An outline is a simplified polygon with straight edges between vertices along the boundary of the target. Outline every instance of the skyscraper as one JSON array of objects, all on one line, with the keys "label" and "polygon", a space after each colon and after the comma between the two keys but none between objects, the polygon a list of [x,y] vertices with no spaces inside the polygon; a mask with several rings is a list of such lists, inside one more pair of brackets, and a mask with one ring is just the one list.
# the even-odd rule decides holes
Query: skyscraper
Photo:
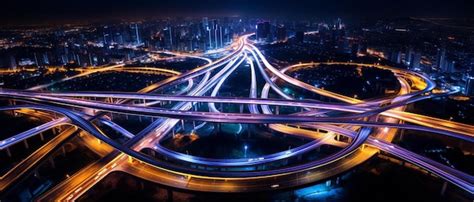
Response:
[{"label": "skyscraper", "polygon": [[287,38],[287,33],[286,29],[283,25],[279,25],[277,28],[277,40],[280,41],[285,41]]},{"label": "skyscraper", "polygon": [[203,17],[202,21],[203,29],[203,30],[207,30],[209,27],[209,22],[208,17]]},{"label": "skyscraper", "polygon": [[173,31],[171,26],[169,26],[163,29],[165,37],[164,36],[165,40],[165,45],[166,43],[169,50],[173,50],[174,46],[173,37]]},{"label": "skyscraper", "polygon": [[136,39],[136,43],[137,45],[141,43],[139,35],[138,24],[135,24],[135,29]]},{"label": "skyscraper", "polygon": [[304,31],[297,31],[295,34],[295,38],[297,43],[303,43],[304,41]]},{"label": "skyscraper", "polygon": [[443,71],[444,73],[445,69],[445,63],[446,55],[446,51],[443,47],[442,49],[438,49],[438,51],[436,61],[436,66],[438,69],[438,71]]},{"label": "skyscraper", "polygon": [[446,73],[453,73],[455,70],[455,66],[456,62],[454,60],[450,59],[446,59],[445,62],[444,66],[444,70],[442,70]]},{"label": "skyscraper", "polygon": [[414,48],[409,47],[411,48],[407,48],[406,51],[404,60],[405,64],[405,65],[410,66],[411,66],[412,61],[414,52],[413,49]]},{"label": "skyscraper", "polygon": [[468,73],[466,77],[466,78],[465,95],[470,96],[474,96],[474,75],[473,75],[474,73],[471,72],[470,74]]},{"label": "skyscraper", "polygon": [[223,39],[223,33],[222,26],[219,26],[219,31],[220,43],[220,47],[223,47],[223,42],[224,44]]},{"label": "skyscraper", "polygon": [[257,25],[257,39],[268,39],[270,36],[270,23],[267,21],[263,22],[259,22]]},{"label": "skyscraper", "polygon": [[400,63],[401,61],[401,51],[399,50],[392,50],[391,54],[390,55],[390,61],[394,62],[395,63]]},{"label": "skyscraper", "polygon": [[421,54],[422,53],[416,52],[412,54],[410,65],[409,68],[415,70],[413,69],[418,69],[420,68],[421,58]]}]

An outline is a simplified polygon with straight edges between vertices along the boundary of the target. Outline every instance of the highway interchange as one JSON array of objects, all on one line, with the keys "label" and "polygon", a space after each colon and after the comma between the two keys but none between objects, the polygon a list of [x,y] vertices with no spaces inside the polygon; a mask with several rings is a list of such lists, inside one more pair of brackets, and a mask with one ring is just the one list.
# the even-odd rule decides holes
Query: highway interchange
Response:
[{"label": "highway interchange", "polygon": [[[424,131],[452,137],[463,141],[474,142],[474,126],[411,113],[404,111],[407,104],[435,97],[448,95],[455,92],[434,93],[435,84],[423,74],[381,65],[334,62],[322,63],[302,63],[279,69],[273,66],[249,38],[249,34],[241,36],[225,50],[225,56],[213,61],[203,56],[166,52],[177,57],[189,57],[205,60],[207,64],[183,73],[162,68],[126,67],[122,64],[99,68],[47,84],[24,90],[0,89],[0,97],[27,104],[0,107],[0,111],[31,109],[62,115],[44,124],[0,142],[1,151],[28,138],[60,125],[69,125],[71,130],[81,129],[114,149],[92,165],[83,169],[41,196],[39,200],[75,200],[110,173],[116,171],[123,171],[154,182],[182,189],[209,192],[247,192],[272,190],[298,186],[326,179],[355,167],[381,151],[385,152],[427,171],[474,195],[474,177],[465,173],[417,154],[391,143],[399,129]],[[198,128],[209,122],[221,123],[260,124],[280,133],[314,139],[298,147],[256,158],[228,159],[205,158],[181,153],[163,147],[159,142],[173,133],[181,120],[200,123]],[[316,87],[291,77],[286,73],[301,68],[316,68],[321,64],[349,66],[356,65],[365,68],[379,68],[392,71],[399,81],[401,88],[398,95],[367,101],[345,96]],[[109,92],[49,92],[44,89],[57,83],[92,74],[92,73],[110,71],[155,72],[170,74],[168,78],[146,87],[135,93]],[[257,169],[250,171],[236,171],[235,168],[253,167],[300,156],[323,145],[332,145],[341,148],[337,153],[314,161],[273,169]],[[247,84],[250,91],[248,97],[219,97],[219,91],[230,75],[247,63],[252,80]],[[132,134],[108,118],[108,113],[155,117],[155,121],[138,134]],[[339,101],[335,103],[293,98],[282,90],[276,80],[281,80],[295,87]],[[22,174],[39,162],[26,159],[16,167],[21,168],[6,174],[0,178],[0,191],[9,186]],[[130,140],[122,144],[111,139],[94,125],[91,121],[96,119],[109,126]],[[217,108],[215,103],[222,103],[248,106],[249,113],[226,112]],[[173,95],[152,93],[174,86],[187,83],[187,87]],[[140,151],[149,149],[177,163],[158,160]],[[291,114],[280,114],[278,107],[296,107],[300,112]],[[256,82],[256,74],[262,75],[266,84],[259,93]],[[53,149],[46,147],[32,155],[45,155]],[[209,111],[197,111],[199,103],[208,104]],[[72,109],[93,110],[94,114],[88,114]],[[340,141],[340,136],[347,137],[351,141]],[[170,109],[161,103],[174,103]],[[271,90],[279,98],[270,98]],[[65,135],[66,131],[57,136]],[[69,130],[68,135],[74,134]]]}]

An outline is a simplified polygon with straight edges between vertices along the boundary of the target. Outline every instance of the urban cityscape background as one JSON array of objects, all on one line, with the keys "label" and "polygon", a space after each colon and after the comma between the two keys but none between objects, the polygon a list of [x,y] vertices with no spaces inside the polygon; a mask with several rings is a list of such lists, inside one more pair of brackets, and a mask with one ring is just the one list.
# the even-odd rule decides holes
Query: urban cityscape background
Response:
[{"label": "urban cityscape background", "polygon": [[30,1],[5,3],[0,19],[0,185],[0,201],[283,201],[474,201],[474,49],[474,5],[466,1],[344,1],[338,3],[303,1],[176,1],[152,2],[108,1],[67,3],[52,0],[43,2]]}]

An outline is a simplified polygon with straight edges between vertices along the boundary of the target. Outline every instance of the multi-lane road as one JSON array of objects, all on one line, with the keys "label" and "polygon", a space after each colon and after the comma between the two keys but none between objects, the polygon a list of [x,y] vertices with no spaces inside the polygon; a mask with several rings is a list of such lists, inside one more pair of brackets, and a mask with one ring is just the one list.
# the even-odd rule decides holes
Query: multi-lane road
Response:
[{"label": "multi-lane road", "polygon": [[[433,92],[435,84],[423,74],[381,65],[334,62],[324,64],[344,66],[355,65],[364,68],[378,68],[392,71],[400,83],[401,89],[397,95],[368,101],[361,100],[321,89],[291,77],[285,73],[301,68],[317,68],[321,63],[302,63],[283,68],[275,68],[249,38],[250,34],[241,37],[232,44],[228,54],[214,61],[198,55],[173,54],[177,57],[191,57],[205,60],[209,64],[181,73],[165,69],[149,68],[132,68],[115,65],[85,72],[76,76],[43,85],[25,91],[0,89],[0,97],[32,104],[3,107],[2,110],[36,109],[60,114],[64,116],[0,142],[1,150],[36,134],[62,124],[68,124],[78,127],[115,149],[101,150],[103,158],[80,171],[41,196],[39,200],[73,200],[78,198],[111,172],[123,171],[151,181],[183,189],[214,192],[239,192],[260,191],[292,187],[321,180],[351,169],[368,159],[379,151],[383,151],[428,171],[470,193],[474,193],[474,177],[390,143],[399,129],[420,130],[456,138],[460,141],[474,142],[474,126],[406,112],[404,106],[418,101],[446,95],[450,93],[437,94]],[[199,157],[181,153],[163,147],[160,142],[176,129],[180,120],[199,121],[202,125],[210,122],[217,123],[260,124],[280,133],[314,139],[308,143],[292,149],[254,158],[230,159],[216,159]],[[137,93],[99,92],[44,92],[36,91],[60,82],[99,72],[113,71],[147,72],[154,71],[169,74],[168,78],[146,87]],[[247,171],[239,171],[227,168],[253,167],[300,156],[323,145],[333,145],[342,149],[324,158],[285,167]],[[228,79],[239,68],[247,68],[250,76],[248,97],[219,97],[219,91]],[[128,114],[158,118],[138,134],[132,134],[109,119],[99,118],[107,113]],[[283,91],[275,81],[279,79],[299,89],[337,100],[341,103],[327,103],[319,101],[295,99]],[[121,144],[110,139],[89,121],[97,117],[102,122],[130,139],[127,143]],[[249,113],[232,113],[217,109],[215,103],[223,103],[248,106]],[[174,95],[148,93],[187,83],[187,87]],[[144,148],[149,149],[172,161],[160,161],[141,152]],[[91,109],[102,113],[93,117],[71,110],[71,106],[77,109]],[[301,112],[290,114],[279,113],[278,107],[295,107]],[[265,83],[258,98],[257,74],[263,77]],[[209,111],[198,111],[197,103],[206,103]],[[164,107],[161,102],[173,102],[173,107]],[[271,90],[281,98],[268,98]],[[341,142],[339,136],[344,136],[351,141]],[[34,166],[34,162],[25,165]]]}]

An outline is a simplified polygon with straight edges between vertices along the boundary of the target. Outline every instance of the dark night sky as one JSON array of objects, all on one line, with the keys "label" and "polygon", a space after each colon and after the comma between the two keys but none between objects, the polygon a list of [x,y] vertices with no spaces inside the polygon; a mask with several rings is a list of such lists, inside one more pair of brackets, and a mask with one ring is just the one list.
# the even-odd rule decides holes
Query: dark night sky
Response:
[{"label": "dark night sky", "polygon": [[308,16],[325,17],[333,17],[337,16],[348,17],[401,17],[406,16],[429,17],[474,17],[474,0],[346,0],[226,0],[150,0],[5,0],[0,5],[0,20],[4,23],[13,24],[17,22],[45,22],[49,20],[74,20],[109,17],[146,16],[157,16],[232,15],[244,15],[273,17],[278,16],[282,17],[295,16],[304,17]]}]

